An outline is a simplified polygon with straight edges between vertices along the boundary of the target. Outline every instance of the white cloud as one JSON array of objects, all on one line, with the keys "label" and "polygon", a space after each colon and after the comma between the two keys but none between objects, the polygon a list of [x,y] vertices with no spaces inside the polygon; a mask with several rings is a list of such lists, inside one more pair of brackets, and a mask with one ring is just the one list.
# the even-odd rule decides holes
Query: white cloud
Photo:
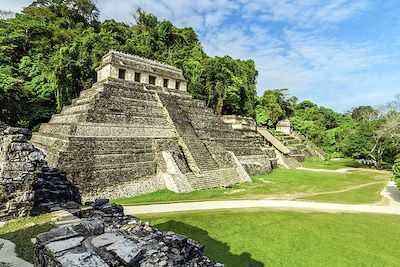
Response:
[{"label": "white cloud", "polygon": [[[101,12],[100,19],[112,18],[118,21],[133,22],[132,14],[136,7],[141,7],[145,10],[153,13],[161,19],[168,19],[180,27],[193,27],[198,32],[205,51],[212,56],[229,54],[236,58],[255,60],[259,75],[257,88],[260,94],[265,88],[289,88],[291,93],[317,102],[339,110],[344,110],[350,107],[364,102],[370,104],[384,102],[400,90],[391,86],[400,83],[400,71],[381,74],[378,69],[385,64],[397,67],[400,57],[398,53],[394,56],[393,49],[388,49],[375,41],[357,41],[331,34],[331,30],[339,28],[347,22],[355,19],[359,16],[381,5],[371,0],[216,0],[159,0],[155,1],[141,0],[97,0],[97,5]],[[1,9],[8,9],[16,11],[30,1],[21,1],[1,0]],[[396,1],[392,1],[393,8],[399,5]],[[395,40],[392,45],[397,45]]]}]

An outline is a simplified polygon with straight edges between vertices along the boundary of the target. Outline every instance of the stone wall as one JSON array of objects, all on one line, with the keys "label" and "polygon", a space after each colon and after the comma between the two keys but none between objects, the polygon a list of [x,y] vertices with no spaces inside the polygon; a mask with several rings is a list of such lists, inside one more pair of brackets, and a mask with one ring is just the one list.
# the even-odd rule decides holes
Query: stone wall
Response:
[{"label": "stone wall", "polygon": [[78,189],[67,180],[66,174],[57,169],[47,167],[44,153],[28,143],[31,133],[28,129],[8,127],[0,122],[0,217],[14,217],[23,216],[32,213],[38,213],[56,209],[62,206],[73,205],[80,202],[80,195]]},{"label": "stone wall", "polygon": [[204,246],[189,238],[172,232],[163,232],[134,217],[124,215],[122,206],[111,204],[106,200],[98,200],[86,204],[90,205],[91,209],[85,209],[85,218],[77,218],[67,213],[65,217],[55,222],[61,227],[37,236],[36,240],[35,249],[38,261],[36,266],[51,267],[88,266],[106,267],[113,266],[129,266],[148,267],[152,266],[203,267],[223,267],[224,265],[216,263],[203,255]]}]

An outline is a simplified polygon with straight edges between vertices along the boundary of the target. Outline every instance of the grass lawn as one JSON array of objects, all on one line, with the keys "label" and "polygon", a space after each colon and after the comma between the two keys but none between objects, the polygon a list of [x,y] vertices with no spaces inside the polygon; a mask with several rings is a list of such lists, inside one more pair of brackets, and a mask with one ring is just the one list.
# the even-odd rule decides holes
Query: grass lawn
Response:
[{"label": "grass lawn", "polygon": [[329,194],[325,194],[301,198],[302,200],[318,202],[325,202],[342,203],[344,204],[349,203],[358,204],[369,203],[373,203],[377,202],[377,200],[381,199],[380,193],[382,189],[386,184],[386,182],[381,183],[373,184],[361,188],[355,189],[349,191],[338,193]]},{"label": "grass lawn", "polygon": [[301,163],[302,166],[306,168],[326,169],[331,170],[336,170],[346,168],[361,168],[362,166],[354,160],[352,159],[342,159],[324,160],[320,160],[316,158],[310,158],[310,159],[306,161]]},{"label": "grass lawn", "polygon": [[[386,182],[390,180],[390,175],[386,173],[373,171],[368,169],[364,170],[360,169],[352,171],[352,173],[334,173],[289,169],[276,169],[270,174],[252,176],[253,182],[234,185],[229,188],[217,188],[178,194],[167,190],[160,191],[144,195],[133,197],[117,199],[112,202],[124,205],[137,205],[155,203],[167,203],[193,201],[220,200],[233,199],[251,199],[282,198],[282,195],[308,193],[313,193],[343,190],[355,186],[376,182],[383,182],[379,185],[375,185],[373,190],[353,190],[339,194],[333,194],[330,196],[324,196],[325,201],[333,202],[352,203],[364,203],[377,202],[381,200],[380,194],[364,195],[373,192],[379,191],[383,188]],[[328,164],[331,169],[335,168],[338,169],[348,166],[354,162],[347,160],[321,162],[321,161],[306,162],[305,166],[319,168],[324,164]]]},{"label": "grass lawn", "polygon": [[20,218],[10,222],[0,229],[0,238],[10,240],[16,244],[16,252],[19,257],[34,264],[35,257],[34,252],[34,246],[31,242],[31,239],[36,237],[40,233],[47,232],[54,228],[50,223],[52,216],[51,214],[46,214],[35,217],[30,217]]},{"label": "grass lawn", "polygon": [[255,267],[268,266],[399,266],[398,238],[400,234],[400,216],[347,213],[331,213],[297,212],[257,209],[253,210],[240,210],[208,211],[165,214],[142,215],[141,219],[149,221],[156,227],[162,230],[169,230],[189,236],[205,245],[205,254],[211,258],[228,266],[237,267],[251,266]]}]

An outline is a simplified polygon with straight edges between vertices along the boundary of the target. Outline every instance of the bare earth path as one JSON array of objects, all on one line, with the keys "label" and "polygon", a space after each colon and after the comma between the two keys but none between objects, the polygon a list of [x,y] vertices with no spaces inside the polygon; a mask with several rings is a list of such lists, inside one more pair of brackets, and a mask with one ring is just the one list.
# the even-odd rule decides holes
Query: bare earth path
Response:
[{"label": "bare earth path", "polygon": [[350,187],[340,190],[332,191],[327,191],[312,193],[297,193],[289,194],[269,195],[263,199],[265,200],[292,200],[321,195],[334,194],[341,193],[349,191],[358,189],[372,185],[376,184],[380,184],[384,182],[371,182],[369,183],[363,184]]},{"label": "bare earth path", "polygon": [[[137,214],[158,213],[203,210],[225,209],[246,208],[271,208],[295,210],[310,210],[326,212],[354,212],[367,213],[390,214],[400,215],[400,191],[396,186],[394,182],[390,181],[385,188],[381,191],[381,195],[388,200],[388,205],[372,204],[343,204],[299,201],[289,200],[304,197],[325,194],[339,193],[360,188],[381,182],[374,182],[362,185],[352,187],[337,191],[313,193],[305,193],[275,196],[269,196],[262,200],[242,200],[220,201],[212,201],[192,202],[180,203],[133,206],[124,206],[125,213],[134,215]],[[334,172],[347,173],[350,169],[331,170],[300,168],[301,170],[325,172]],[[277,200],[282,198],[286,200]]]}]

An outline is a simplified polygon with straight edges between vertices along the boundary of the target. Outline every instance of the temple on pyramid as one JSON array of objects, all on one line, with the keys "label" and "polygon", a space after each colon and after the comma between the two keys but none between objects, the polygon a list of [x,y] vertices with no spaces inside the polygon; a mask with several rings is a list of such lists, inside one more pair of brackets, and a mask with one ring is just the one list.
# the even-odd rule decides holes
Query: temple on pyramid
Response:
[{"label": "temple on pyramid", "polygon": [[238,130],[226,123],[200,100],[195,100],[187,91],[187,83],[180,69],[152,60],[116,51],[111,51],[103,57],[97,72],[97,82],[89,89],[82,91],[79,97],[63,108],[60,114],[53,115],[48,123],[42,124],[38,132],[34,133],[31,142],[46,153],[49,164],[65,171],[72,182],[79,187],[85,198],[96,197],[116,198],[142,194],[164,189],[168,189],[177,192],[184,192],[215,187],[227,186],[237,183],[251,181],[249,175],[270,172],[277,162],[274,149],[265,143],[257,132],[245,128]]}]

